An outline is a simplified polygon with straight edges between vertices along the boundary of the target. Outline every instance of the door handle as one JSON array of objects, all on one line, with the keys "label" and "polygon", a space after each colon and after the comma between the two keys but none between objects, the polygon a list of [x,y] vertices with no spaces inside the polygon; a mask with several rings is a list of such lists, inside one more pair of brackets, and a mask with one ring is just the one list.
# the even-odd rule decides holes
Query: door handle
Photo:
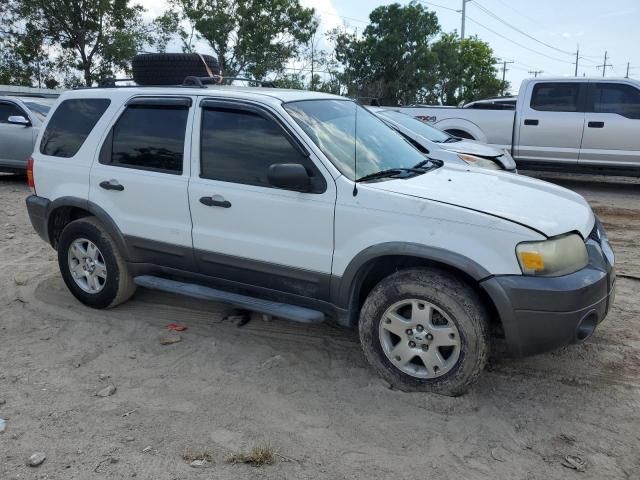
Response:
[{"label": "door handle", "polygon": [[588,127],[591,128],[604,128],[605,122],[603,121],[589,121],[588,123]]},{"label": "door handle", "polygon": [[124,190],[124,186],[118,183],[118,181],[114,179],[112,179],[112,180],[100,182],[99,186],[104,189],[107,190],[122,191]]},{"label": "door handle", "polygon": [[204,205],[209,206],[213,206],[225,208],[230,208],[231,204],[229,201],[225,200],[220,196],[210,197],[204,196],[206,197],[201,197],[199,201]]},{"label": "door handle", "polygon": [[524,121],[524,125],[527,126],[535,126],[539,125],[539,120],[535,119],[525,119]]}]

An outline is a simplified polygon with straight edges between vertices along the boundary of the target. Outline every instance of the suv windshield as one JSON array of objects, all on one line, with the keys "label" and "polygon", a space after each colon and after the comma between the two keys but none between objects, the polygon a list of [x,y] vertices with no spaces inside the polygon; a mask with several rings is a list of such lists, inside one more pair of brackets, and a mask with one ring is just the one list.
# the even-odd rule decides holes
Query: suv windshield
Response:
[{"label": "suv windshield", "polygon": [[49,102],[43,100],[41,101],[37,101],[30,99],[23,99],[23,102],[29,109],[40,121],[44,121],[45,118],[49,112],[53,101]]},{"label": "suv windshield", "polygon": [[424,122],[408,115],[397,111],[388,110],[378,112],[379,114],[392,120],[427,139],[436,143],[445,143],[452,137],[446,133],[428,125]]},{"label": "suv windshield", "polygon": [[[351,179],[359,179],[367,175],[390,169],[401,168],[410,168],[425,161],[426,157],[402,137],[367,110],[351,100],[312,100],[291,102],[284,105],[286,110],[343,175]],[[354,172],[354,160],[357,147],[357,172]],[[357,143],[356,140],[356,120],[357,122]]]}]

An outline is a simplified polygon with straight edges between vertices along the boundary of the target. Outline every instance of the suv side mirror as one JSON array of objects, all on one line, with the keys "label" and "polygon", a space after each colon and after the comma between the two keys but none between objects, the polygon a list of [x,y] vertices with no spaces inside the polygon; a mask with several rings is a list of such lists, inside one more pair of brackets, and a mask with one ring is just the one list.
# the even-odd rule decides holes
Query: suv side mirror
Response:
[{"label": "suv side mirror", "polygon": [[276,187],[304,192],[309,190],[311,185],[311,179],[305,167],[300,164],[295,164],[272,164],[269,168],[267,177],[270,184]]},{"label": "suv side mirror", "polygon": [[7,120],[8,123],[11,124],[22,125],[26,127],[31,125],[31,123],[28,119],[23,116],[19,115],[15,115],[17,116],[9,116]]}]

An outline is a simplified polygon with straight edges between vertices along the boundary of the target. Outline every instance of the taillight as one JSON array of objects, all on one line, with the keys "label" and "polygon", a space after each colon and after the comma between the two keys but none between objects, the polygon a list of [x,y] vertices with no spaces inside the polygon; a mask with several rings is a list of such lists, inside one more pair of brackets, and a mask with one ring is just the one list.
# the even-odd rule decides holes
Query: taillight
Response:
[{"label": "taillight", "polygon": [[34,161],[32,157],[30,157],[27,161],[27,178],[28,186],[33,193],[36,193],[35,189],[34,174],[33,167],[34,169]]}]

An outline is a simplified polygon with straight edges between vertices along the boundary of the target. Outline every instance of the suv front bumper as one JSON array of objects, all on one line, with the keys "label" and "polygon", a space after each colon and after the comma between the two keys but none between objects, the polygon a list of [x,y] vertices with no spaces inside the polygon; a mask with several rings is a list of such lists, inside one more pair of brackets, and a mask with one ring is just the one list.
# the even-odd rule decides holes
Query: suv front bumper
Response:
[{"label": "suv front bumper", "polygon": [[[572,343],[578,343],[591,336],[599,323],[603,321],[609,311],[615,297],[615,262],[613,252],[605,236],[593,233],[586,242],[590,263],[583,269],[572,274],[559,277],[534,277],[513,275],[492,277],[480,283],[494,302],[501,320],[507,344],[513,353],[520,356],[530,355],[547,351]],[[593,231],[598,231],[598,224]]]}]

